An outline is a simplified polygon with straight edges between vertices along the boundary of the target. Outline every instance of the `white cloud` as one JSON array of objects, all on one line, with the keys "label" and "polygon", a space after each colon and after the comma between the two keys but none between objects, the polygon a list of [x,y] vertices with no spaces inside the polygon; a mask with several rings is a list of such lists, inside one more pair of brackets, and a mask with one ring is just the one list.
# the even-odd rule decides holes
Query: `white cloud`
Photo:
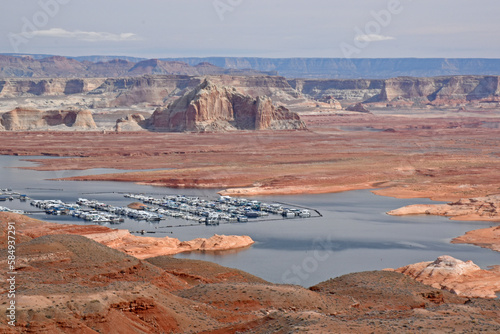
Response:
[{"label": "white cloud", "polygon": [[375,42],[388,40],[392,40],[396,39],[394,37],[381,35],[375,34],[366,34],[364,35],[359,35],[355,37],[356,42],[357,41],[364,42]]},{"label": "white cloud", "polygon": [[84,41],[92,42],[103,41],[124,41],[137,40],[138,36],[133,33],[125,33],[117,34],[105,32],[100,32],[82,31],[78,30],[74,31],[68,31],[64,29],[58,28],[54,28],[46,30],[38,30],[31,33],[34,37],[47,37],[68,38],[72,38]]}]

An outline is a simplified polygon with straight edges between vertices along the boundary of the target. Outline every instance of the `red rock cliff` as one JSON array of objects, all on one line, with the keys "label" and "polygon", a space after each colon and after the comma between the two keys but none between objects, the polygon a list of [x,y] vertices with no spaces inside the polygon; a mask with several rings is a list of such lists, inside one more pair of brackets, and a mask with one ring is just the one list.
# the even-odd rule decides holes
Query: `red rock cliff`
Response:
[{"label": "red rock cliff", "polygon": [[275,107],[270,98],[260,96],[256,98],[238,93],[236,89],[217,85],[205,80],[204,82],[175,101],[165,109],[158,108],[149,120],[149,127],[155,130],[174,131],[212,131],[242,129],[254,130],[273,129],[305,129],[305,125],[297,114],[290,111],[284,107]]}]

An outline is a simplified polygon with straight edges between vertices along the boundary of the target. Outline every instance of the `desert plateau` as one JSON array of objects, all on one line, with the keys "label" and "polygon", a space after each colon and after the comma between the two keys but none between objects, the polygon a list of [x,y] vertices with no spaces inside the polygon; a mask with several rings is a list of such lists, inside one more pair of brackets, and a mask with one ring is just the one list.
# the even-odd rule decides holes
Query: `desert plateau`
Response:
[{"label": "desert plateau", "polygon": [[399,0],[346,2],[257,0],[169,1],[94,1],[41,0],[29,2],[5,2],[0,17],[0,332],[8,334],[142,334],[443,333],[500,333],[500,57],[498,2],[485,0],[481,4],[463,0],[431,2]]}]

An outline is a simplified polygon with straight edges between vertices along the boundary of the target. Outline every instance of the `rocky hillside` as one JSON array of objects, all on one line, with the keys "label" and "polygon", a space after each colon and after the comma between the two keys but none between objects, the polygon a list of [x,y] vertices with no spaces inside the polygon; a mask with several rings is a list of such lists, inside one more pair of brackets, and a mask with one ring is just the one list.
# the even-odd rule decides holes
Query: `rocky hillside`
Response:
[{"label": "rocky hillside", "polygon": [[186,63],[178,61],[166,61],[155,59],[142,60],[136,63],[128,60],[116,59],[105,61],[94,62],[84,61],[58,56],[52,56],[40,59],[36,59],[30,56],[17,57],[4,55],[0,55],[0,78],[13,78],[18,77],[41,78],[56,78],[60,77],[69,78],[110,77],[137,76],[148,74],[168,74],[191,75],[209,75],[232,74],[255,75],[260,72],[249,69],[245,70],[233,69],[225,69],[206,63],[195,64],[195,66],[191,66]]},{"label": "rocky hillside", "polygon": [[409,276],[425,284],[441,289],[450,291],[458,295],[472,297],[491,298],[495,299],[497,297],[496,292],[500,291],[500,270],[483,270],[471,261],[462,261],[446,255],[438,257],[435,261],[427,261],[409,265],[396,269],[395,271]]},{"label": "rocky hillside", "polygon": [[240,129],[256,130],[271,129],[305,129],[305,125],[297,114],[291,112],[284,107],[275,107],[270,98],[260,96],[256,98],[239,93],[236,89],[217,85],[205,79],[204,82],[175,101],[166,108],[156,110],[149,121],[149,127],[154,130],[171,131],[221,131]]},{"label": "rocky hillside", "polygon": [[[353,333],[476,332],[497,333],[500,329],[500,301],[465,298],[421,283],[405,275],[395,272],[371,272],[355,273],[329,280],[308,289],[300,286],[273,284],[239,270],[222,267],[208,262],[177,259],[162,256],[143,260],[101,244],[81,235],[63,234],[32,236],[20,228],[29,218],[22,216],[15,217],[0,213],[0,231],[6,231],[5,225],[15,219],[18,227],[16,251],[16,326],[8,326],[6,316],[0,322],[0,332],[5,333],[211,333]],[[8,289],[0,292],[0,313],[8,315]],[[7,243],[0,243],[0,264],[6,268],[8,254]],[[82,233],[102,227],[90,226],[75,226]]]},{"label": "rocky hillside", "polygon": [[95,129],[96,127],[92,114],[89,110],[83,110],[75,111],[71,110],[67,111],[63,110],[57,110],[43,111],[31,109],[16,108],[16,109],[2,114],[0,118],[0,130],[14,131],[33,130],[45,130],[49,129],[62,130],[68,129],[83,130]]}]

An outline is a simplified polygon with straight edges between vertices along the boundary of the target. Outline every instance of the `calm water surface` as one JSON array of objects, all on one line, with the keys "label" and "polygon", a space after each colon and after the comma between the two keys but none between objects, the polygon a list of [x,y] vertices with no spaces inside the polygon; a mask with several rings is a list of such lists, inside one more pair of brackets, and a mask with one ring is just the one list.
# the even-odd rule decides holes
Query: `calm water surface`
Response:
[{"label": "calm water surface", "polygon": [[[500,253],[470,245],[458,245],[450,244],[451,239],[473,229],[489,227],[492,223],[478,222],[455,222],[442,217],[425,216],[391,217],[384,213],[406,205],[432,203],[426,199],[397,199],[373,195],[369,190],[332,194],[280,196],[259,196],[255,198],[264,201],[289,203],[319,210],[324,217],[309,219],[278,220],[269,222],[251,222],[244,224],[231,224],[209,227],[204,225],[169,228],[165,226],[193,224],[187,221],[173,218],[159,223],[139,222],[127,219],[123,224],[109,226],[137,231],[143,230],[153,232],[150,236],[171,236],[184,240],[221,234],[232,235],[249,235],[257,243],[246,249],[227,252],[196,252],[180,254],[175,257],[206,260],[226,266],[240,269],[275,283],[290,283],[310,286],[333,277],[353,272],[398,267],[417,262],[434,260],[441,255],[450,255],[462,260],[471,260],[483,268],[500,264]],[[83,171],[36,171],[13,168],[33,166],[32,162],[27,162],[18,157],[0,156],[0,188],[9,188],[27,195],[34,199],[59,199],[72,203],[80,197],[99,200],[113,205],[122,206],[129,204],[131,200],[123,197],[124,192],[145,193],[160,196],[168,194],[181,194],[216,198],[216,190],[183,190],[136,185],[131,183],[111,182],[91,182],[51,181],[47,179],[82,175],[117,172],[111,169],[98,169]],[[38,214],[34,218],[62,223],[87,224],[81,220],[65,216],[50,216]],[[0,203],[14,209],[35,210],[30,204],[14,200]]]}]

